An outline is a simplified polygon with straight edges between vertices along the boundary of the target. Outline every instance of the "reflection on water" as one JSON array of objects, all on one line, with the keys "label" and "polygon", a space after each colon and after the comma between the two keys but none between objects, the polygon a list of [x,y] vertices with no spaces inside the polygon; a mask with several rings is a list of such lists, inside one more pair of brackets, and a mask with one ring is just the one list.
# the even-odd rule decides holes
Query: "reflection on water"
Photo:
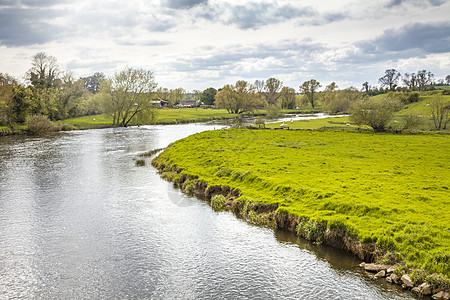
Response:
[{"label": "reflection on water", "polygon": [[204,202],[181,194],[159,176],[147,157],[145,167],[137,167],[135,161],[140,153],[163,147],[176,140],[194,133],[220,127],[215,125],[188,124],[172,126],[154,126],[66,132],[43,138],[9,137],[0,139],[0,299],[114,299],[209,298],[220,299],[241,298],[277,299],[281,298],[304,299],[411,299],[411,295],[392,287],[373,282],[365,277],[356,266],[359,261],[335,249],[315,246],[287,233],[248,225],[228,212],[216,213]]}]

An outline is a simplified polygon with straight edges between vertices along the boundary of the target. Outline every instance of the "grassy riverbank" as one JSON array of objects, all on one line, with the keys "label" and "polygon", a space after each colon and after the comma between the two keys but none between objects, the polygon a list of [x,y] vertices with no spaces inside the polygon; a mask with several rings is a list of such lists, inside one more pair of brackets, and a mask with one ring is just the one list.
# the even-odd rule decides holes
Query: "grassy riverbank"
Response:
[{"label": "grassy riverbank", "polygon": [[[183,123],[200,122],[221,119],[232,119],[237,117],[238,115],[234,114],[230,114],[224,109],[214,109],[192,108],[164,108],[155,110],[155,117],[153,121],[148,124],[174,124]],[[106,114],[102,114],[100,115],[96,115],[80,117],[58,121],[59,124],[66,124],[81,128],[98,128],[112,126],[112,117]],[[307,113],[312,111],[310,110],[280,110],[280,114],[297,113]],[[254,111],[253,115],[266,115],[268,111],[262,109]],[[134,122],[130,125],[136,125]]]},{"label": "grassy riverbank", "polygon": [[239,189],[241,196],[239,201],[261,203],[278,206],[277,212],[302,217],[310,220],[307,224],[325,224],[330,228],[338,228],[365,243],[372,243],[385,253],[392,253],[387,259],[406,262],[406,267],[423,268],[431,273],[435,272],[450,277],[450,151],[450,139],[449,135],[431,134],[412,135],[400,134],[375,134],[370,132],[332,131],[303,131],[230,129],[200,133],[174,143],[154,160],[155,164],[181,169],[186,176],[194,177],[211,185],[221,185]]},{"label": "grassy riverbank", "polygon": [[[170,124],[185,123],[207,121],[217,119],[227,119],[236,117],[236,115],[230,114],[224,109],[213,109],[191,108],[184,108],[174,109],[167,108],[163,109],[159,109],[155,110],[155,119],[148,124]],[[108,127],[112,126],[112,116],[105,114],[95,115],[62,120],[56,123],[72,125],[77,128],[88,128],[86,129]],[[133,123],[129,125],[138,125]]]}]

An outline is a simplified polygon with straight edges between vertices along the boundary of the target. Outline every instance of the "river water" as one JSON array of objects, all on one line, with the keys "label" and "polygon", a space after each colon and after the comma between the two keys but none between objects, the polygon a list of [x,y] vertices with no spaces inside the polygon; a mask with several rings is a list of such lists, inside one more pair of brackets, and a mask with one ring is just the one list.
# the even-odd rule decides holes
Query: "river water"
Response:
[{"label": "river water", "polygon": [[382,281],[373,281],[363,274],[358,265],[360,261],[334,248],[316,246],[285,232],[249,225],[229,212],[216,213],[203,201],[185,196],[159,177],[147,158],[145,166],[137,166],[138,154],[165,146],[178,139],[200,131],[218,129],[220,125],[208,124],[167,125],[64,132],[41,138],[12,136],[0,138],[0,299],[266,299],[414,299],[412,295]]}]

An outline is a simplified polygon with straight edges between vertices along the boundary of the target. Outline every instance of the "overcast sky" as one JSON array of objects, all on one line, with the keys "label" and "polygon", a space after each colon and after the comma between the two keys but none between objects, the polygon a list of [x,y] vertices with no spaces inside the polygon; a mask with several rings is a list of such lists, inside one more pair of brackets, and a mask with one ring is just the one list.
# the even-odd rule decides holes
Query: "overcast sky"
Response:
[{"label": "overcast sky", "polygon": [[280,79],[285,85],[296,88],[304,81],[314,78],[324,86],[334,81],[342,88],[353,86],[360,88],[364,80],[375,86],[386,69],[394,68],[403,73],[425,69],[431,71],[438,80],[450,74],[450,0],[385,0],[381,1],[321,0],[248,1],[244,0],[169,0],[124,1],[107,0],[0,0],[0,71],[21,78],[30,67],[32,56],[38,52],[44,52],[57,58],[63,70],[72,70],[76,76],[88,76],[100,71],[109,76],[129,65],[153,71],[159,86],[171,88],[182,87],[189,91],[211,87],[219,88],[242,79],[252,82],[273,77]]}]

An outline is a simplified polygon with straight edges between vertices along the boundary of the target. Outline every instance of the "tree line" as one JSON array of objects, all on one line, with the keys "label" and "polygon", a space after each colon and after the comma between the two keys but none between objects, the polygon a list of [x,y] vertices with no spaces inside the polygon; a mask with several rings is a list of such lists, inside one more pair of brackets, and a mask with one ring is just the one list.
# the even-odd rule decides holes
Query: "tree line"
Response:
[{"label": "tree line", "polygon": [[13,131],[18,124],[24,124],[27,118],[37,115],[45,117],[53,121],[82,116],[106,113],[112,116],[114,125],[119,126],[126,126],[133,120],[145,122],[154,115],[152,111],[152,100],[163,99],[174,105],[185,99],[187,94],[183,88],[169,89],[157,86],[152,72],[141,69],[125,68],[108,79],[103,73],[97,72],[90,76],[78,78],[69,70],[62,70],[56,58],[43,52],[39,52],[32,57],[31,66],[25,75],[25,83],[21,83],[8,74],[0,73],[0,126],[7,126]]},{"label": "tree line", "polygon": [[[53,121],[82,116],[103,113],[109,114],[112,118],[114,126],[128,126],[130,122],[149,123],[155,115],[154,105],[160,100],[164,100],[173,107],[189,97],[204,105],[226,109],[229,113],[240,114],[252,112],[257,108],[292,109],[302,105],[309,105],[315,110],[319,102],[323,111],[333,114],[348,113],[360,104],[370,102],[368,97],[386,92],[386,99],[406,104],[418,101],[420,96],[415,92],[434,88],[435,84],[450,84],[450,75],[435,83],[433,74],[426,70],[420,70],[416,73],[406,73],[402,76],[396,69],[388,69],[378,81],[382,86],[374,88],[368,82],[364,82],[360,90],[354,87],[340,89],[334,81],[321,91],[322,84],[314,78],[304,82],[297,89],[286,86],[278,78],[270,78],[266,80],[256,80],[253,84],[241,79],[234,84],[227,84],[217,90],[211,87],[201,91],[196,90],[189,94],[183,88],[169,89],[158,86],[152,72],[147,70],[127,67],[110,77],[98,72],[90,76],[76,79],[72,72],[61,70],[56,58],[40,51],[33,56],[30,69],[26,73],[26,84],[22,84],[7,74],[0,73],[0,125],[7,125],[12,131],[17,124],[24,124],[29,116],[42,115]],[[391,103],[389,108],[397,107]]]}]

